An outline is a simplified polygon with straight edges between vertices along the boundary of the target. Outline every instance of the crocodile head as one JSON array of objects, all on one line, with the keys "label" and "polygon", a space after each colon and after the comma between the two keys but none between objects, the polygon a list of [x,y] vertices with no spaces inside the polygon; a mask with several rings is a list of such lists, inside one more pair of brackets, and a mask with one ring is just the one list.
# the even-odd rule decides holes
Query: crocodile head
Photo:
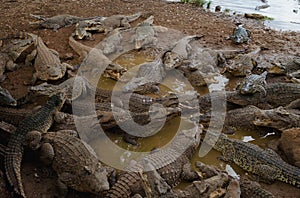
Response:
[{"label": "crocodile head", "polygon": [[180,55],[171,51],[166,51],[168,52],[165,52],[162,58],[163,60],[163,62],[165,66],[166,70],[170,70],[178,67],[182,65],[183,63],[183,57]]},{"label": "crocodile head", "polygon": [[107,67],[104,72],[104,76],[107,77],[111,78],[115,80],[119,80],[120,76],[124,74],[127,70],[118,64],[111,62],[113,63],[110,63]]},{"label": "crocodile head", "polygon": [[16,106],[17,105],[17,101],[12,97],[8,90],[1,87],[0,88],[0,105]]},{"label": "crocodile head", "polygon": [[287,111],[287,110],[282,107],[279,107],[275,109],[265,110],[260,110],[262,111],[255,112],[255,118],[253,122],[254,125],[259,126],[268,127],[281,130],[289,127],[290,124],[293,119],[294,114]]},{"label": "crocodile head", "polygon": [[287,69],[286,66],[279,63],[275,64],[277,63],[273,63],[272,66],[273,67],[268,68],[267,71],[271,74],[283,75],[287,73]]},{"label": "crocodile head", "polygon": [[241,94],[252,94],[256,92],[261,91],[259,90],[264,88],[263,87],[266,83],[265,78],[266,80],[267,70],[260,75],[252,74],[246,77],[242,83],[239,88]]},{"label": "crocodile head", "polygon": [[81,173],[82,174],[77,176],[80,177],[80,183],[77,187],[76,185],[76,190],[83,192],[87,192],[98,195],[101,195],[104,191],[109,189],[109,184],[107,176],[108,174],[105,168],[98,162],[99,163],[91,164],[84,166],[82,171],[80,171]]},{"label": "crocodile head", "polygon": [[232,37],[233,40],[235,44],[240,44],[245,42],[249,42],[250,40],[250,31],[246,30],[242,25],[238,25],[240,26],[237,26]]},{"label": "crocodile head", "polygon": [[63,88],[61,91],[51,96],[48,101],[47,104],[48,105],[57,107],[57,109],[61,109],[65,102],[67,97],[66,93]]}]

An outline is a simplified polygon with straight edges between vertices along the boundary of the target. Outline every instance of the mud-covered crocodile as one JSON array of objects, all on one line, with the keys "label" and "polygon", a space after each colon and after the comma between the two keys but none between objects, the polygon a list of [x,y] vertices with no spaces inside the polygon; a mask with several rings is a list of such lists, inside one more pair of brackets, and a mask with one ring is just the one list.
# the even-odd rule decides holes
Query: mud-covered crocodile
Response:
[{"label": "mud-covered crocodile", "polygon": [[[252,105],[248,105],[248,106],[242,108],[238,108],[227,111],[225,117],[223,131],[225,133],[233,133],[237,130],[245,130],[254,131],[259,133],[262,135],[266,133],[272,131],[273,133],[275,128],[279,130],[279,128],[273,127],[271,127],[271,123],[269,128],[267,124],[267,123],[264,125],[255,124],[255,121],[263,117],[265,113],[264,112],[269,110],[263,110],[257,107]],[[200,116],[199,121],[206,126],[211,120],[217,121],[219,117],[216,114],[215,117],[211,117],[211,112],[204,113],[206,114]],[[272,128],[274,129],[269,129]]]},{"label": "mud-covered crocodile", "polygon": [[65,100],[65,95],[61,93],[51,97],[48,101],[45,106],[42,107],[39,111],[32,115],[24,119],[19,125],[15,133],[9,138],[8,143],[7,150],[5,156],[4,164],[7,178],[10,184],[13,188],[16,193],[26,198],[21,179],[21,163],[23,155],[24,149],[25,144],[26,146],[26,134],[33,130],[37,130],[41,132],[46,132],[51,126],[53,122],[55,116],[60,109],[63,105]]},{"label": "mud-covered crocodile", "polygon": [[32,22],[29,24],[37,24],[41,27],[49,29],[52,29],[56,31],[61,28],[71,26],[71,25],[83,20],[87,20],[95,18],[96,17],[86,17],[88,18],[79,17],[67,14],[57,15],[49,18],[39,15],[30,14],[30,16],[31,16],[39,20],[38,22]]},{"label": "mud-covered crocodile", "polygon": [[[211,98],[214,98],[214,101],[219,101],[219,103],[226,100],[228,105],[244,106],[243,107],[250,105],[254,105],[262,109],[266,109],[275,108],[281,106],[286,106],[296,100],[300,98],[300,85],[292,83],[272,83],[265,86],[266,93],[267,93],[265,97],[261,97],[261,94],[258,92],[248,95],[241,95],[238,91],[214,92],[204,95],[199,98],[199,106],[201,111],[206,112],[211,109]],[[224,100],[224,95],[225,94],[225,99]]]},{"label": "mud-covered crocodile", "polygon": [[49,132],[43,135],[38,131],[32,131],[27,134],[27,141],[31,149],[35,150],[40,148],[41,155],[40,158],[46,165],[51,165],[53,169],[58,175],[58,184],[60,196],[66,197],[67,189],[69,187],[78,191],[92,193],[100,196],[104,191],[109,189],[109,182],[108,180],[109,174],[112,174],[113,170],[112,168],[107,168],[101,164],[101,163],[93,149],[85,142],[77,137],[77,132],[75,131],[63,130],[65,131]]},{"label": "mud-covered crocodile", "polygon": [[62,78],[65,74],[67,70],[68,69],[72,69],[74,68],[70,65],[66,63],[62,63],[59,57],[59,56],[58,52],[53,49],[48,48],[43,41],[42,38],[37,35],[31,33],[25,32],[21,33],[23,34],[18,33],[13,35],[10,35],[9,37],[22,39],[26,38],[30,38],[33,42],[34,46],[34,50],[32,50],[30,54],[26,57],[26,64],[30,64],[31,61],[34,61],[33,66],[34,64],[35,72],[33,75],[31,84],[34,84],[38,78],[45,81],[50,80],[56,80]]},{"label": "mud-covered crocodile", "polygon": [[191,41],[200,39],[201,37],[202,36],[193,35],[191,36],[186,36],[176,42],[171,48],[171,49],[166,52],[165,53],[163,57],[163,62],[167,70],[173,69],[178,67],[182,65],[183,61],[187,60],[188,59],[190,55],[191,47],[189,44]]},{"label": "mud-covered crocodile", "polygon": [[[104,55],[102,50],[98,48],[94,48],[84,45],[77,41],[71,36],[69,38],[69,44],[73,50],[83,58],[83,62],[80,65],[80,71],[84,74],[91,79],[95,78],[98,79],[100,74],[102,74],[102,70],[105,69],[104,72],[105,76],[107,77],[107,76],[113,79],[118,80],[121,75],[125,72],[126,72],[126,69],[110,60]],[[104,69],[100,68],[98,67],[105,67]],[[94,75],[99,75],[97,76],[92,76]]]},{"label": "mud-covered crocodile", "polygon": [[76,29],[73,35],[79,39],[83,39],[85,37],[90,37],[91,39],[91,34],[86,31],[91,31],[95,32],[104,33],[106,34],[112,31],[117,28],[131,28],[130,23],[138,19],[138,18],[143,14],[139,12],[131,15],[114,15],[106,17],[99,17],[92,19],[79,21],[76,25]]},{"label": "mud-covered crocodile", "polygon": [[176,186],[179,182],[181,178],[185,179],[192,180],[199,178],[198,173],[191,171],[191,168],[189,160],[198,146],[200,141],[200,135],[202,131],[202,126],[197,126],[193,128],[188,130],[183,130],[178,133],[168,148],[165,148],[162,150],[155,151],[146,156],[133,165],[129,166],[126,172],[122,173],[117,181],[108,192],[105,197],[129,197],[136,194],[144,194],[143,189],[143,179],[140,172],[143,172],[144,162],[151,166],[155,169],[147,171],[156,171],[163,180],[171,187]]},{"label": "mud-covered crocodile", "polygon": [[260,47],[246,54],[239,54],[232,59],[230,64],[226,66],[226,70],[230,73],[235,76],[244,76],[249,75],[251,74],[253,69],[257,66],[257,62],[256,59],[261,51],[263,49]]},{"label": "mud-covered crocodile", "polygon": [[163,63],[162,56],[163,58],[164,53],[160,53],[155,59],[155,60],[149,63],[144,63],[139,66],[139,68],[137,76],[133,78],[122,87],[122,91],[125,92],[150,93],[159,93],[160,89],[157,85],[163,81],[163,80],[166,76],[166,72],[165,67]]},{"label": "mud-covered crocodile", "polygon": [[17,63],[24,62],[25,62],[25,65],[28,64],[27,56],[30,54],[34,47],[33,43],[34,45],[33,38],[29,36],[24,32],[18,32],[11,35],[8,35],[0,39],[6,44],[3,45],[1,50],[0,53],[0,82],[4,81],[6,77],[3,73],[7,70],[9,71],[13,71],[18,68],[19,68],[20,64]]},{"label": "mud-covered crocodile", "polygon": [[242,83],[241,83],[237,89],[239,90],[241,94],[252,94],[256,92],[258,92],[262,93],[262,96],[266,96],[266,91],[264,87],[266,85],[266,81],[267,71],[266,71],[259,75],[255,74],[251,74],[248,76],[246,76]]},{"label": "mud-covered crocodile", "polygon": [[255,118],[252,123],[257,126],[269,127],[275,129],[282,131],[286,129],[296,127],[300,127],[300,110],[294,109],[284,108],[280,106],[280,107],[274,109],[262,110],[254,114]]},{"label": "mud-covered crocodile", "polygon": [[300,169],[289,164],[282,160],[278,154],[274,151],[270,149],[265,150],[256,145],[246,142],[239,140],[229,138],[223,134],[218,134],[217,136],[212,132],[207,132],[206,135],[208,137],[206,143],[211,145],[211,140],[217,138],[216,143],[212,145],[214,149],[222,153],[222,157],[224,161],[230,162],[234,163],[243,169],[247,171],[255,174],[259,176],[268,182],[273,182],[271,181],[278,180],[287,183],[300,188]]},{"label": "mud-covered crocodile", "polygon": [[16,106],[17,104],[17,102],[10,93],[7,89],[3,88],[0,85],[0,106]]}]

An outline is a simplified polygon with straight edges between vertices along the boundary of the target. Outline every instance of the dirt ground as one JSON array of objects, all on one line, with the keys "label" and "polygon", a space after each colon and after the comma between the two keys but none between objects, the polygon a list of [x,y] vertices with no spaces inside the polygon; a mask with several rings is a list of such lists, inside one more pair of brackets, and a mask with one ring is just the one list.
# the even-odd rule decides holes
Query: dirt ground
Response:
[{"label": "dirt ground", "polygon": [[[60,29],[56,32],[48,29],[37,29],[37,26],[28,24],[35,20],[29,14],[43,15],[48,17],[60,14],[70,14],[83,17],[96,16],[108,16],[116,14],[132,14],[140,11],[144,13],[154,15],[154,24],[159,25],[178,30],[190,35],[196,34],[205,36],[201,40],[203,46],[215,49],[254,49],[258,47],[264,47],[270,49],[265,53],[271,53],[295,55],[300,56],[300,33],[292,32],[279,32],[263,26],[261,22],[253,20],[247,20],[240,16],[227,16],[222,13],[211,13],[191,4],[173,3],[169,3],[158,0],[116,0],[112,1],[108,0],[48,0],[34,0],[30,1],[20,0],[2,0],[0,6],[1,15],[0,24],[0,37],[2,38],[11,33],[22,31],[32,32],[40,35],[49,48],[53,48],[59,52],[62,59],[73,65],[80,63],[77,54],[68,46],[68,39],[75,26]],[[51,197],[54,176],[47,180],[39,178],[44,176],[39,167],[26,166],[26,160],[23,172],[25,191],[29,197],[41,197],[41,193],[47,195],[42,197]],[[0,85],[8,89],[14,97],[19,98],[26,94],[28,87],[22,83],[31,79],[33,68],[24,66],[16,71],[6,73],[8,78]],[[242,22],[251,31],[252,35],[250,44],[234,45],[231,41],[225,39],[232,33],[236,22]],[[300,190],[291,186],[280,183],[270,185],[263,185],[269,190],[279,197],[300,197]],[[95,41],[83,41],[87,45],[92,45],[97,43],[104,37],[101,35],[95,35]],[[86,197],[75,192],[71,192],[68,197]],[[75,58],[69,60],[65,60],[70,56]]]}]

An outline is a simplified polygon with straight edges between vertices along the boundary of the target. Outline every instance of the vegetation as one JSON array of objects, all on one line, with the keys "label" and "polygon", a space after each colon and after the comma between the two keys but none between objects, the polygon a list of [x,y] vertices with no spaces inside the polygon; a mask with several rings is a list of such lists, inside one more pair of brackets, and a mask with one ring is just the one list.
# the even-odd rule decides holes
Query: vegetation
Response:
[{"label": "vegetation", "polygon": [[266,16],[265,15],[263,20],[271,20],[269,21],[274,20],[274,18]]},{"label": "vegetation", "polygon": [[210,8],[211,1],[203,0],[181,0],[181,2],[185,3],[189,3],[194,4],[198,6],[203,7],[206,3],[208,8],[209,6]]}]

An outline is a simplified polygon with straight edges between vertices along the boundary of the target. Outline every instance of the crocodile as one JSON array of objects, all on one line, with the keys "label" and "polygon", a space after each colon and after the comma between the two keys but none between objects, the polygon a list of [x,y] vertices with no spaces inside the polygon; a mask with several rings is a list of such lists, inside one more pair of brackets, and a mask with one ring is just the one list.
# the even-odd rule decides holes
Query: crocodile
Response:
[{"label": "crocodile", "polygon": [[102,21],[103,21],[105,17],[99,17],[89,20],[83,20],[76,23],[75,31],[71,35],[77,39],[81,40],[86,38],[91,39],[93,39],[92,34],[89,32],[97,32],[102,31],[101,24],[102,26]]},{"label": "crocodile", "polygon": [[46,82],[36,86],[33,86],[29,89],[33,92],[39,95],[50,96],[58,92],[63,89],[67,96],[67,104],[71,104],[71,101],[78,100],[84,101],[85,97],[92,96],[92,92],[95,91],[95,103],[97,104],[110,102],[114,105],[120,107],[124,107],[123,100],[129,99],[129,106],[131,111],[136,112],[144,112],[148,110],[150,106],[156,102],[162,103],[168,100],[173,98],[165,98],[155,99],[149,96],[146,96],[134,93],[130,95],[131,94],[124,93],[120,91],[115,91],[107,90],[99,88],[96,88],[91,85],[87,79],[81,76],[80,76],[70,78],[62,83],[58,85],[49,84]]},{"label": "crocodile", "polygon": [[262,49],[260,47],[255,50],[246,54],[239,54],[232,59],[230,64],[226,66],[226,71],[227,71],[234,76],[244,76],[249,75],[251,74],[253,69],[257,66],[256,57],[258,57],[259,54]]},{"label": "crocodile", "polygon": [[250,75],[245,77],[245,78],[242,82],[238,87],[237,89],[239,90],[241,94],[252,94],[256,92],[258,92],[262,93],[263,96],[266,96],[266,91],[264,87],[266,84],[266,77],[268,72],[266,71],[259,75],[255,74],[250,74]]},{"label": "crocodile", "polygon": [[[250,105],[254,105],[262,109],[268,109],[275,108],[281,106],[287,106],[298,100],[300,96],[300,85],[292,83],[273,83],[271,84],[266,84],[265,88],[267,95],[262,98],[260,93],[257,92],[253,94],[247,95],[243,95],[236,91],[225,91],[220,93],[216,92],[213,92],[209,94],[202,95],[199,99],[199,105],[201,112],[208,112],[211,108],[211,98],[214,98],[214,101],[219,101],[218,103],[227,101],[227,107],[234,108],[237,106],[244,107]],[[223,97],[226,96],[226,98]]]},{"label": "crocodile", "polygon": [[[228,175],[224,173],[220,173],[220,174],[213,176],[202,181],[195,181],[191,184],[186,187],[182,190],[177,190],[172,194],[174,195],[169,197],[188,198],[192,198],[213,197],[220,197],[226,194],[226,190],[221,188],[229,181],[229,179]],[[220,194],[219,196],[213,196],[215,193]]]},{"label": "crocodile", "polygon": [[142,14],[143,13],[139,12],[132,15],[114,15],[104,18],[102,22],[102,30],[104,33],[108,33],[115,29],[116,28],[122,27],[125,28],[130,28],[130,22],[132,22],[138,19]]},{"label": "crocodile", "polygon": [[[215,134],[209,131],[206,134],[207,138],[204,143],[213,146],[214,149],[222,153],[222,159],[227,162],[235,163],[235,164],[243,169],[260,177],[267,182],[271,182],[277,180],[290,184],[296,187],[300,188],[300,169],[289,164],[282,160],[280,156],[276,152],[271,149],[263,149],[256,145],[246,142],[239,140],[229,138],[223,134]],[[212,145],[211,140],[217,138],[216,143]]]},{"label": "crocodile", "polygon": [[171,49],[165,52],[163,58],[163,62],[167,70],[173,69],[178,67],[182,65],[183,61],[188,59],[191,48],[191,47],[189,44],[191,41],[200,39],[200,38],[204,36],[191,35],[193,36],[186,36],[177,41],[171,48]]},{"label": "crocodile", "polygon": [[122,87],[122,91],[125,92],[138,92],[142,91],[145,92],[145,86],[147,87],[148,85],[148,90],[150,90],[150,92],[159,92],[159,89],[157,85],[158,84],[162,82],[166,75],[166,71],[162,58],[165,52],[161,52],[155,59],[155,60],[149,63],[144,63],[139,66],[139,68],[137,76],[133,78]]},{"label": "crocodile", "polygon": [[0,85],[0,106],[17,106],[17,102],[10,93],[7,89],[3,88]]},{"label": "crocodile", "polygon": [[[257,117],[261,117],[264,115],[264,111],[269,111],[267,110],[263,110],[257,107],[252,105],[248,105],[248,106],[242,108],[238,108],[227,111],[226,114],[224,122],[223,132],[228,134],[229,133],[233,133],[237,130],[249,131],[253,131],[257,132],[262,135],[267,133],[268,132],[274,132],[275,127],[274,126],[272,130],[266,125],[260,125],[253,123],[259,118]],[[212,119],[219,119],[218,115],[215,116],[217,117],[212,118],[211,116],[211,112],[204,113],[206,114],[200,116],[199,121],[205,126],[210,123],[208,122]]]},{"label": "crocodile", "polygon": [[[85,142],[77,137],[77,132],[75,131],[63,130],[65,131],[49,132],[43,135],[38,131],[32,131],[28,133],[26,137],[29,147],[34,150],[41,149],[41,160],[47,165],[51,165],[53,169],[58,175],[58,184],[60,196],[65,197],[67,192],[67,188],[69,187],[81,192],[86,192],[98,195],[101,195],[104,191],[109,189],[109,180],[108,182],[109,173],[106,167],[102,165],[93,149]],[[112,175],[113,169],[109,167],[109,170]]]},{"label": "crocodile", "polygon": [[295,72],[300,69],[300,58],[299,56],[295,56],[283,54],[269,55],[267,55],[265,54],[260,61],[263,64],[260,64],[259,69],[268,71],[268,73],[276,75],[287,75],[291,73]]},{"label": "crocodile", "polygon": [[106,194],[105,197],[129,197],[135,194],[143,194],[143,179],[141,176],[140,172],[143,172],[144,162],[150,164],[154,169],[146,170],[146,172],[151,171],[156,171],[165,182],[171,187],[176,186],[179,182],[181,178],[186,179],[191,181],[199,178],[198,174],[191,170],[191,166],[189,160],[198,146],[200,141],[200,135],[202,132],[202,125],[194,127],[188,130],[181,130],[176,136],[170,145],[171,146],[161,150],[157,150],[147,155],[130,166],[122,173],[117,181]]},{"label": "crocodile", "polygon": [[31,54],[32,58],[34,58],[34,64],[35,72],[32,79],[31,83],[34,84],[38,78],[39,79],[44,81],[51,80],[57,80],[63,77],[68,69],[74,70],[72,66],[66,63],[61,63],[58,52],[54,50],[47,47],[43,41],[41,37],[31,34],[34,39],[35,44],[36,48]]},{"label": "crocodile", "polygon": [[262,188],[260,184],[258,182],[252,181],[248,179],[244,178],[243,177],[240,181],[241,192],[241,196],[242,198],[255,197],[273,198],[275,198],[275,196],[270,192]]},{"label": "crocodile", "polygon": [[57,31],[61,28],[70,26],[78,22],[83,20],[87,20],[95,18],[96,17],[86,17],[88,18],[79,17],[67,14],[57,15],[49,18],[39,15],[30,14],[30,16],[31,16],[39,20],[38,22],[32,22],[29,24],[37,24],[41,27],[49,29],[54,29],[52,30]]},{"label": "crocodile", "polygon": [[255,118],[252,123],[257,126],[269,127],[275,129],[279,129],[277,130],[283,131],[283,130],[295,127],[300,127],[300,111],[296,109],[290,109],[284,108],[280,106],[280,107],[273,109],[266,110],[262,110],[254,114]]},{"label": "crocodile", "polygon": [[17,32],[17,33],[10,35],[6,36],[3,38],[1,38],[2,42],[7,40],[9,41],[5,43],[0,52],[0,56],[1,60],[0,65],[0,82],[4,81],[6,77],[4,74],[5,70],[13,71],[19,68],[20,64],[16,64],[23,61],[25,61],[25,65],[28,65],[27,56],[31,53],[33,46],[33,38],[28,36],[26,33],[22,32]]},{"label": "crocodile", "polygon": [[[105,76],[113,79],[118,80],[123,73],[126,72],[126,69],[110,60],[104,55],[102,50],[98,48],[93,48],[82,44],[77,41],[71,36],[69,38],[69,44],[74,51],[78,54],[79,54],[81,58],[84,58],[83,62],[80,65],[80,69],[83,74],[87,72],[87,75],[94,74],[101,74],[101,68],[98,68],[100,63],[102,65],[99,67],[106,67],[104,73]],[[92,77],[88,79],[92,79],[96,77],[92,76]],[[97,81],[98,81],[99,76],[96,76]]]},{"label": "crocodile", "polygon": [[232,37],[231,35],[230,37],[235,44],[249,43],[250,42],[251,32],[245,28],[244,28],[242,24],[238,24],[236,28],[234,29]]},{"label": "crocodile", "polygon": [[50,128],[52,124],[56,114],[60,109],[63,105],[65,100],[65,96],[62,92],[56,95],[53,95],[43,107],[38,111],[34,114],[24,119],[19,125],[17,129],[14,134],[12,134],[8,141],[7,150],[4,159],[4,165],[7,177],[10,184],[13,188],[16,193],[26,198],[21,179],[21,163],[23,155],[24,149],[24,145],[26,145],[26,134],[33,130],[37,130],[41,132],[46,132]]},{"label": "crocodile", "polygon": [[[8,38],[16,38],[23,39],[25,43],[26,41],[27,43],[26,39],[28,39],[33,42],[34,48],[35,49],[31,51],[31,53],[27,55],[25,62],[27,65],[31,64],[30,62],[34,60],[34,64],[35,72],[32,79],[31,83],[33,84],[35,83],[37,79],[46,80],[56,80],[63,77],[67,69],[73,69],[73,67],[66,63],[61,63],[58,52],[52,49],[50,49],[46,46],[41,37],[38,36],[34,34],[26,32],[22,32],[12,35],[8,36]],[[15,54],[16,58],[20,52]]]},{"label": "crocodile", "polygon": [[155,46],[157,42],[156,33],[154,26],[153,27],[154,15],[153,17],[152,15],[139,24],[134,28],[134,32],[135,32],[131,39],[135,46],[135,49],[140,50],[138,49],[143,49],[150,46]]},{"label": "crocodile", "polygon": [[138,13],[131,15],[114,15],[107,17],[97,17],[92,19],[86,20],[82,20],[77,23],[76,26],[75,32],[73,34],[74,37],[78,39],[88,38],[92,39],[92,36],[90,32],[94,32],[103,33],[107,34],[118,28],[127,29],[131,27],[130,23],[136,20],[142,15],[139,11]]}]

